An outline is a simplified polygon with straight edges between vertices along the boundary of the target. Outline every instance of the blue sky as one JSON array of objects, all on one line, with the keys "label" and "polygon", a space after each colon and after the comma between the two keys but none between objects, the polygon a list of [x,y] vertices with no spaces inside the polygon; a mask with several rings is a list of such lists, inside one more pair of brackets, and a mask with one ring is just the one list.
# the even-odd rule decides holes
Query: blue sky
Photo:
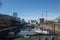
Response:
[{"label": "blue sky", "polygon": [[46,16],[46,12],[47,10],[48,19],[53,19],[59,16],[60,16],[60,0],[1,0],[2,4],[1,8],[0,9],[1,14],[13,15],[12,14],[13,12],[17,12],[18,16],[18,17],[23,18],[26,20],[36,19],[41,18],[42,14],[43,11],[43,15],[44,19]]}]

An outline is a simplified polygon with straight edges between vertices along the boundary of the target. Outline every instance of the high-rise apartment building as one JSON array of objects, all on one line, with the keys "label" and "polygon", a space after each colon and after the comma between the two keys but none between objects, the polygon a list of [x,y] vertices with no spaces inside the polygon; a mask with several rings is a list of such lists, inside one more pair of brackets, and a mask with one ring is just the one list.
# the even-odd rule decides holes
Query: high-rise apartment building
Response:
[{"label": "high-rise apartment building", "polygon": [[17,17],[17,13],[15,11],[13,14],[13,17]]}]

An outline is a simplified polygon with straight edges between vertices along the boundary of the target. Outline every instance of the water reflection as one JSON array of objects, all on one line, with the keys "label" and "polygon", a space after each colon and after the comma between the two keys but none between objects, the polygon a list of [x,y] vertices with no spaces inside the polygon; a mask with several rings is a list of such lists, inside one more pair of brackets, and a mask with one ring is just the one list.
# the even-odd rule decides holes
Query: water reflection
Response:
[{"label": "water reflection", "polygon": [[[52,35],[48,36],[49,35],[41,36],[42,35],[34,36],[26,36],[27,34],[31,35],[36,34],[34,32],[30,31],[22,31],[18,34],[25,36],[20,38],[16,38],[13,40],[53,40],[52,38],[54,37]],[[57,35],[54,39],[55,40],[59,40],[58,39]]]}]

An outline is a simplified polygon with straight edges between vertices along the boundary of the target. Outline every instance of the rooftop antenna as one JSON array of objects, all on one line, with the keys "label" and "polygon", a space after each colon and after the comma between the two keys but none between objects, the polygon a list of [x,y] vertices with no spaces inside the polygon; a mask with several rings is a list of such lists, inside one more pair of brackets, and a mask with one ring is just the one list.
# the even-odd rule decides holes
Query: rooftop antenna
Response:
[{"label": "rooftop antenna", "polygon": [[[1,0],[0,1],[0,10],[1,10],[2,3]],[[0,13],[1,13],[2,12],[0,12]]]},{"label": "rooftop antenna", "polygon": [[42,13],[42,19],[43,17],[43,11]]}]

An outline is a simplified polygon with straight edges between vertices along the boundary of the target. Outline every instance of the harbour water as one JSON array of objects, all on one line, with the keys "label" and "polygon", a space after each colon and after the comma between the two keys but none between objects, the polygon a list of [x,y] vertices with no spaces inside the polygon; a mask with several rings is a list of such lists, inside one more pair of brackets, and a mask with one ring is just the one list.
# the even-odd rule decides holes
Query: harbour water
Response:
[{"label": "harbour water", "polygon": [[[28,35],[32,35],[36,34],[32,31],[28,31],[24,30],[24,31],[19,32],[21,33],[17,33],[24,36],[25,37],[15,38],[12,40],[53,40],[53,36],[52,35],[50,36],[44,35],[46,36],[43,35],[42,37],[41,35],[35,36],[26,36],[28,33]],[[56,38],[58,37],[54,38],[54,40],[59,40]]]},{"label": "harbour water", "polygon": [[24,37],[18,38],[13,39],[16,40],[39,40],[39,36],[25,36],[23,35],[27,35],[27,34],[31,35],[36,34],[31,31],[21,31],[19,34],[24,36]]}]

